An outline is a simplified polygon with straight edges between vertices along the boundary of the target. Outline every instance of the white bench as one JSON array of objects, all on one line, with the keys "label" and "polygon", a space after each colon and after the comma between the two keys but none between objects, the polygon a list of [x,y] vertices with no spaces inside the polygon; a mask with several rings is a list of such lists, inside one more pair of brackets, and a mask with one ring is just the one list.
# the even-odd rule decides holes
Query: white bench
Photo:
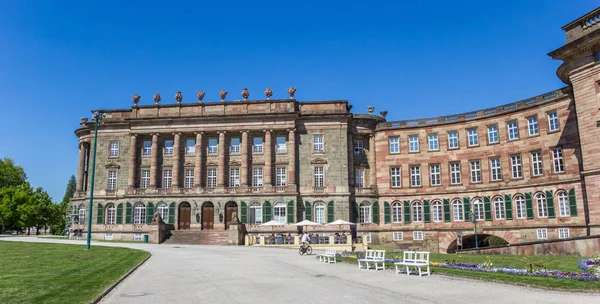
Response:
[{"label": "white bench", "polygon": [[331,263],[337,263],[336,254],[336,249],[334,248],[326,248],[326,250],[324,254],[320,254],[318,255],[319,259],[320,262]]},{"label": "white bench", "polygon": [[[365,258],[356,260],[358,261],[358,268],[361,269],[371,269],[370,264],[371,262],[374,266],[375,267],[372,269],[378,270],[380,269],[385,270],[385,250],[366,250],[365,257]],[[364,268],[361,263],[361,262],[365,264]],[[378,265],[381,264],[381,266]]]},{"label": "white bench", "polygon": [[[403,261],[401,262],[394,263],[396,268],[396,273],[399,274],[403,272],[402,269],[407,273],[405,274],[410,275],[410,269],[412,266],[416,272],[418,268],[418,273],[420,277],[424,274],[430,275],[430,267],[429,260],[430,252],[425,252],[405,251],[403,255]],[[422,267],[426,267],[426,272],[422,272]]]}]

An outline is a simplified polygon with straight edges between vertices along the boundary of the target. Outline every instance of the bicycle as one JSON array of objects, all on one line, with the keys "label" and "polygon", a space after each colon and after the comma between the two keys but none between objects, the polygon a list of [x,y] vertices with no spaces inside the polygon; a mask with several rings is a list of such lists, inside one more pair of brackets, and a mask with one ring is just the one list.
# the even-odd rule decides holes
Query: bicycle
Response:
[{"label": "bicycle", "polygon": [[304,247],[301,245],[299,249],[299,253],[301,256],[305,254],[310,255],[312,254],[312,248],[309,243],[306,247]]}]

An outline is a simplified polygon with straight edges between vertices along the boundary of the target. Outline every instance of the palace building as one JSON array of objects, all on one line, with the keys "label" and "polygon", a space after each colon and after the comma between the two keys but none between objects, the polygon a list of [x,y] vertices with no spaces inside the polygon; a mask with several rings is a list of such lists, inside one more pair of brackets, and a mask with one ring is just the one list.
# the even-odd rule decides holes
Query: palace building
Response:
[{"label": "palace building", "polygon": [[[160,95],[156,94],[151,105],[140,105],[140,95],[133,95],[133,107],[117,110],[102,110],[105,116],[98,128],[92,220],[92,237],[96,239],[140,240],[150,231],[154,213],[160,214],[169,232],[171,242],[184,241],[218,244],[226,243],[228,228],[237,213],[245,234],[254,235],[275,232],[295,234],[298,230],[293,224],[306,219],[323,224],[341,219],[357,223],[352,231],[374,243],[441,252],[456,251],[458,235],[462,235],[465,247],[473,240],[475,219],[480,240],[488,236],[496,236],[511,244],[539,240],[566,239],[600,233],[600,8],[564,26],[567,43],[547,55],[563,62],[556,73],[566,87],[508,104],[461,114],[405,121],[386,121],[386,110],[375,115],[373,106],[364,114],[356,114],[347,100],[301,102],[295,99],[295,88],[289,88],[287,99],[271,99],[273,92],[268,88],[263,100],[249,100],[249,90],[243,89],[242,100],[226,101],[227,92],[222,90],[218,102],[204,102],[204,92],[198,92],[196,102],[183,102],[183,95],[177,91],[174,104],[163,104]],[[84,117],[75,133],[79,139],[79,162],[76,193],[73,201],[75,228],[86,232],[95,122]],[[314,228],[315,232],[337,231],[337,227],[322,226]],[[280,226],[266,227],[259,225],[272,220],[279,222]]]}]

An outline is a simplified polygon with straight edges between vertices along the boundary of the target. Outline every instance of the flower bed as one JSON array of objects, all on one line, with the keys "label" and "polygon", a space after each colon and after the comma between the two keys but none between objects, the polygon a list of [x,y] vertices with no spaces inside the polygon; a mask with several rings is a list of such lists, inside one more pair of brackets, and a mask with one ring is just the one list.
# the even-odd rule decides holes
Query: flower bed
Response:
[{"label": "flower bed", "polygon": [[585,271],[599,275],[600,275],[600,258],[592,258],[588,259],[583,259],[579,261],[579,267]]}]

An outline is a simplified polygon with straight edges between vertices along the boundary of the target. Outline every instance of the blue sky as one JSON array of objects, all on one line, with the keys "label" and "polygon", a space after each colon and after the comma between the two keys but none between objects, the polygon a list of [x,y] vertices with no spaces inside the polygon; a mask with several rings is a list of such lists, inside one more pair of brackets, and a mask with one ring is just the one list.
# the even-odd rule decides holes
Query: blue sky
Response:
[{"label": "blue sky", "polygon": [[154,92],[160,92],[164,102],[172,103],[175,91],[182,90],[185,102],[194,102],[195,91],[206,91],[205,101],[216,101],[221,88],[229,91],[228,99],[240,99],[241,89],[248,86],[252,99],[262,98],[264,89],[271,86],[275,98],[287,98],[286,87],[295,86],[297,100],[347,99],[354,105],[353,112],[366,112],[366,106],[373,105],[376,111],[389,110],[388,121],[439,116],[469,111],[521,100],[564,86],[554,73],[560,63],[545,55],[563,44],[566,38],[560,27],[595,8],[596,1],[307,1],[188,1],[47,1],[0,1],[0,157],[9,157],[25,168],[31,184],[45,188],[56,201],[62,199],[68,178],[77,171],[77,139],[74,133],[81,117],[89,117],[91,108],[130,108],[134,92],[142,95],[141,104],[151,104]]}]

